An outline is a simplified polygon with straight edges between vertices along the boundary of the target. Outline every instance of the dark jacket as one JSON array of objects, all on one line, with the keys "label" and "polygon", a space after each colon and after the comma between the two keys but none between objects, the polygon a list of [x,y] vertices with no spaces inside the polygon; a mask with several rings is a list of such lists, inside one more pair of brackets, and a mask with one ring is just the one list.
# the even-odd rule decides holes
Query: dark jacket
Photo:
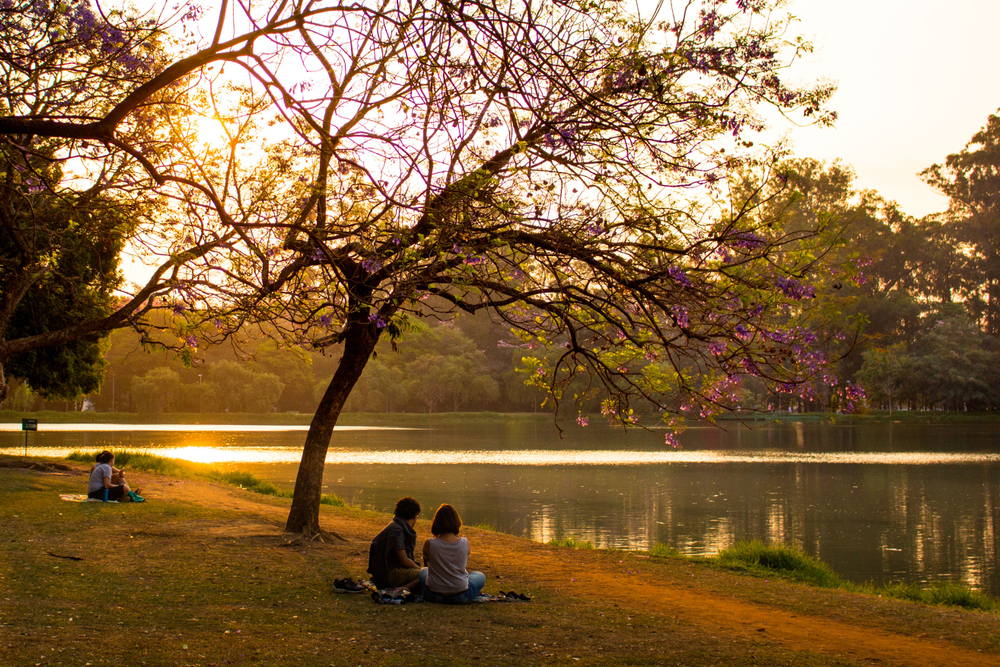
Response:
[{"label": "dark jacket", "polygon": [[417,535],[414,529],[403,519],[399,517],[394,517],[393,521],[386,526],[373,540],[370,547],[368,570],[372,577],[373,583],[379,588],[384,588],[388,586],[388,575],[391,570],[402,567],[395,552],[399,549],[403,549],[408,557],[413,561]]}]

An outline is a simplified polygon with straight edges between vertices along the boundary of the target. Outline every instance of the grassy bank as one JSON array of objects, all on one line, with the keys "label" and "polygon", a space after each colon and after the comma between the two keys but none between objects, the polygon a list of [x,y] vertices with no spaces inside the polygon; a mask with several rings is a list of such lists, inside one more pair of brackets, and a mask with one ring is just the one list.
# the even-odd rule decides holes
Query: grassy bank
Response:
[{"label": "grassy bank", "polygon": [[[459,607],[431,605],[378,606],[365,596],[332,593],[333,578],[364,575],[368,542],[389,517],[352,508],[323,507],[322,522],[349,537],[349,543],[288,545],[280,527],[288,509],[288,499],[251,493],[192,476],[166,476],[143,471],[137,458],[128,465],[148,492],[144,505],[61,502],[59,493],[78,493],[88,466],[54,474],[0,468],[0,564],[2,661],[11,665],[297,665],[667,665],[788,665],[853,667],[878,663],[901,665],[955,664],[988,665],[1000,658],[1000,615],[927,606],[781,581],[778,577],[749,576],[671,556],[550,546],[476,528],[466,532],[473,546],[472,565],[488,574],[488,592],[515,590],[532,596],[530,603],[497,603]],[[418,535],[426,537],[429,525],[425,519],[417,524]]]}]

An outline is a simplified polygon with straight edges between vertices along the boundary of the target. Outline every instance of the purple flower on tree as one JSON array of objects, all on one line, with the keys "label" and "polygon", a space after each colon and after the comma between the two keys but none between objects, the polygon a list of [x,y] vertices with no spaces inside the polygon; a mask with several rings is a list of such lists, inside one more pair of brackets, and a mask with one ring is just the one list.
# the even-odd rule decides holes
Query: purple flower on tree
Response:
[{"label": "purple flower on tree", "polygon": [[668,270],[668,274],[677,282],[686,287],[690,287],[692,284],[686,273],[681,269],[677,267],[670,267]]},{"label": "purple flower on tree", "polygon": [[802,283],[796,279],[782,276],[775,281],[776,286],[785,296],[795,300],[800,300],[806,298],[812,298],[816,295],[813,287]]}]

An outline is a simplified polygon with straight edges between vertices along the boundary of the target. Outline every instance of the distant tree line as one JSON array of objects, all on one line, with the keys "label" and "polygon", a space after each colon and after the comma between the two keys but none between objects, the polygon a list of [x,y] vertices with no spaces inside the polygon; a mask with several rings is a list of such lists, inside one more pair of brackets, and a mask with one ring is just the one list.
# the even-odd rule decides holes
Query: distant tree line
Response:
[{"label": "distant tree line", "polygon": [[[6,407],[16,410],[64,409],[151,413],[176,412],[203,413],[232,412],[312,412],[327,385],[338,358],[315,352],[280,347],[264,335],[242,339],[240,348],[232,346],[207,347],[190,358],[143,344],[140,335],[128,329],[112,332],[104,354],[107,365],[101,390],[70,400],[45,400],[31,391],[26,383],[14,383]],[[515,339],[512,343],[509,328],[491,322],[487,316],[464,315],[446,323],[431,319],[413,326],[395,348],[388,342],[381,344],[346,409],[361,412],[537,411],[545,392],[524,384],[524,375],[516,369],[525,350]]]},{"label": "distant tree line", "polygon": [[870,407],[983,411],[1000,408],[1000,159],[1000,116],[994,114],[963,150],[920,173],[927,183],[949,197],[949,210],[919,218],[909,216],[873,192],[857,192],[851,187],[852,173],[840,165],[825,166],[809,160],[796,162],[791,173],[801,193],[801,215],[838,215],[849,222],[848,242],[841,251],[849,261],[858,263],[859,279],[840,285],[830,303],[846,317],[857,317],[860,332],[849,353],[836,365],[839,378],[858,381],[865,387]]}]

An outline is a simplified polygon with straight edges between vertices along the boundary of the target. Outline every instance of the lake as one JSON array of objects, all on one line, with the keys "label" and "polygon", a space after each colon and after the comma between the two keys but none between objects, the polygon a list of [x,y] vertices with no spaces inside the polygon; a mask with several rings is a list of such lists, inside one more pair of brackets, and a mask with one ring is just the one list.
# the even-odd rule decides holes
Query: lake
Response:
[{"label": "lake", "polygon": [[[480,420],[421,428],[345,427],[336,430],[327,461],[324,490],[362,507],[390,512],[398,496],[413,495],[423,504],[425,520],[442,501],[454,504],[468,526],[484,525],[539,541],[573,536],[601,547],[645,549],[660,542],[692,555],[712,554],[741,538],[791,543],[820,558],[851,581],[959,582],[1000,598],[1000,506],[1000,431],[995,423],[877,423],[856,425],[804,422],[691,428],[680,435],[681,449],[664,448],[663,431],[619,430],[603,424],[569,428],[561,440],[549,420]],[[133,449],[247,471],[291,490],[306,427],[43,424],[29,437],[29,453],[60,456],[74,449]],[[17,424],[0,426],[0,453],[23,454],[24,436]],[[422,520],[417,527],[422,538],[430,524]]]}]

